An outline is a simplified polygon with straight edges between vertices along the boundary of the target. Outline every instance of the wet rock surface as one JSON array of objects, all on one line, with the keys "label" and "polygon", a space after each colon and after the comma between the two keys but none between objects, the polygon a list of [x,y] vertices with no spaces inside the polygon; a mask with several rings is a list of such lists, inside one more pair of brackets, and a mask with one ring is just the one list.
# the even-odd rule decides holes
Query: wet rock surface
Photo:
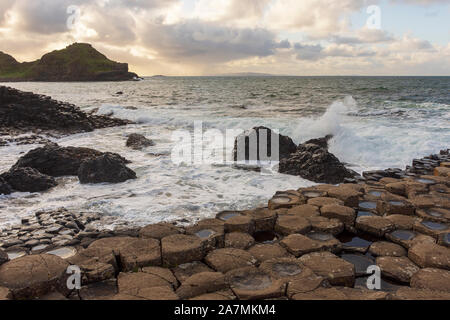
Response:
[{"label": "wet rock surface", "polygon": [[[220,212],[215,219],[206,219],[185,227],[169,223],[161,223],[137,229],[124,227],[112,231],[98,230],[104,218],[101,214],[64,210],[44,211],[23,219],[21,225],[0,230],[0,273],[0,279],[13,279],[0,282],[0,298],[81,299],[146,300],[193,299],[296,299],[370,300],[387,299],[447,299],[450,291],[448,232],[445,197],[449,196],[448,177],[429,176],[430,172],[399,177],[396,170],[371,183],[345,184],[339,186],[325,185],[277,192],[265,208],[251,210]],[[69,294],[59,286],[59,272],[70,264],[79,266],[82,273],[82,290]],[[381,290],[367,290],[367,267],[377,264],[381,269]],[[26,288],[11,272],[25,272],[32,266],[34,272],[23,278],[33,285]],[[49,271],[42,263],[41,256],[50,257]],[[44,280],[39,270],[54,276]],[[17,268],[4,268],[11,265],[24,266],[22,271]],[[424,199],[432,199],[435,203],[429,206]]]},{"label": "wet rock surface", "polygon": [[121,159],[118,159],[114,154],[105,154],[93,159],[84,161],[80,166],[78,172],[78,177],[81,184],[94,183],[101,183],[105,182],[112,183],[118,183],[137,178],[136,173],[125,165]]},{"label": "wet rock surface", "polygon": [[[96,129],[117,126],[129,125],[130,121],[111,118],[106,116],[90,115],[82,111],[74,105],[54,100],[47,96],[39,95],[7,87],[0,86],[0,125],[4,131],[13,135],[13,136],[29,132],[44,133],[55,133],[64,135],[92,131]],[[37,136],[36,138],[29,141],[33,143],[41,137]]]},{"label": "wet rock surface", "polygon": [[2,175],[3,180],[7,182],[11,189],[16,191],[23,192],[41,192],[46,191],[56,186],[57,184],[54,178],[47,175],[41,173],[35,169],[27,167],[22,167],[20,168],[13,168],[9,171],[3,174]]},{"label": "wet rock surface", "polygon": [[134,133],[129,135],[126,142],[126,146],[135,150],[141,150],[147,147],[154,146],[155,144],[153,141],[148,139],[144,136],[140,134],[139,134]]}]

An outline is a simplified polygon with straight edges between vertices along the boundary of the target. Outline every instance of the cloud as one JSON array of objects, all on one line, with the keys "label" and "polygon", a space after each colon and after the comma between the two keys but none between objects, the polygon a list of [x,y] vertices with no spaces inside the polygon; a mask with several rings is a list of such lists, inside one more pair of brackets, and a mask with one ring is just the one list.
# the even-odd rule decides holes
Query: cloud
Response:
[{"label": "cloud", "polygon": [[202,63],[207,62],[224,62],[251,56],[264,56],[273,55],[276,49],[289,46],[286,41],[278,42],[275,34],[267,30],[260,28],[236,28],[219,26],[209,22],[202,22],[198,20],[188,20],[180,23],[168,25],[154,22],[145,24],[145,33],[141,32],[143,44],[154,49],[161,56],[172,60],[196,62]]},{"label": "cloud", "polygon": [[378,43],[385,43],[394,41],[394,37],[391,35],[389,35],[387,31],[374,29],[363,28],[357,31],[355,35],[345,36],[347,35],[333,35],[330,37],[330,41],[339,44],[357,44]]}]

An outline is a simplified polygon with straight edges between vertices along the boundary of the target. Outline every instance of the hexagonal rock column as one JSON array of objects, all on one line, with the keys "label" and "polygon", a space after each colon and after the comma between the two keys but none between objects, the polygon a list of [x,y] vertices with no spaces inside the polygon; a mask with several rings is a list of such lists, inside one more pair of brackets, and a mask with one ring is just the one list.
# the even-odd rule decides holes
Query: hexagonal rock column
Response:
[{"label": "hexagonal rock column", "polygon": [[342,259],[331,253],[327,252],[313,252],[315,253],[306,254],[299,258],[299,261],[312,270],[316,274],[328,279],[331,284],[337,286],[344,286],[353,287],[355,280],[355,269],[354,265]]},{"label": "hexagonal rock column", "polygon": [[119,258],[121,264],[120,269],[123,271],[131,271],[136,268],[148,266],[161,266],[161,255],[160,242],[155,239],[144,239],[128,237],[112,237],[110,238],[103,238],[92,243],[88,248],[91,249],[103,249],[112,251],[115,256]]},{"label": "hexagonal rock column", "polygon": [[378,257],[376,260],[376,264],[380,267],[382,274],[386,277],[400,282],[409,284],[412,276],[421,269],[410,260],[406,257]]},{"label": "hexagonal rock column", "polygon": [[237,297],[242,300],[256,300],[283,297],[286,287],[285,283],[281,280],[272,279],[268,274],[254,267],[246,267],[230,271],[226,276],[227,281],[230,285],[231,288]]},{"label": "hexagonal rock column", "polygon": [[338,205],[343,206],[344,204],[345,203],[341,200],[335,198],[325,197],[315,197],[317,198],[312,198],[307,201],[307,204],[319,207],[320,208],[327,205]]},{"label": "hexagonal rock column", "polygon": [[117,280],[119,293],[116,299],[125,300],[134,299],[132,297],[148,300],[178,300],[178,299],[173,290],[171,283],[157,275],[140,272],[135,273],[120,273]]},{"label": "hexagonal rock column", "polygon": [[343,201],[344,201],[344,205],[350,207],[358,207],[359,199],[360,195],[362,195],[362,193],[358,192],[352,188],[351,188],[347,186],[339,186],[337,187],[331,188],[327,190],[328,196],[331,197],[339,199]]},{"label": "hexagonal rock column", "polygon": [[396,230],[394,231],[386,234],[386,238],[393,242],[398,244],[408,249],[414,245],[422,242],[435,243],[435,239],[431,237],[426,235],[416,233],[416,232],[409,230]]},{"label": "hexagonal rock column", "polygon": [[255,225],[254,220],[249,216],[239,215],[231,218],[225,221],[225,231],[229,233],[232,232],[241,232],[251,234],[253,234],[255,230]]},{"label": "hexagonal rock column", "polygon": [[303,205],[295,206],[287,210],[287,214],[295,216],[303,217],[308,219],[312,217],[316,217],[320,215],[320,212],[317,206],[309,205],[310,204],[307,204]]},{"label": "hexagonal rock column", "polygon": [[170,266],[174,267],[178,265],[190,262],[202,260],[205,254],[204,246],[200,238],[193,236],[187,235],[177,234],[166,237],[161,240],[162,254],[163,266]]},{"label": "hexagonal rock column", "polygon": [[311,230],[311,225],[309,221],[305,218],[299,216],[283,215],[278,217],[275,227],[275,231],[280,234],[284,235],[288,235],[298,233],[304,234]]},{"label": "hexagonal rock column", "polygon": [[325,217],[321,216],[315,216],[317,217],[313,217],[307,218],[311,224],[313,232],[314,231],[328,233],[333,235],[337,235],[343,232],[344,230],[344,223],[337,219],[329,219]]},{"label": "hexagonal rock column", "polygon": [[389,199],[387,195],[386,199],[380,200],[377,203],[377,210],[380,214],[384,214],[389,215],[393,214],[414,215],[415,213],[415,209],[413,205],[408,201],[405,199],[401,199],[393,198]]},{"label": "hexagonal rock column", "polygon": [[61,258],[54,255],[43,254],[41,255],[32,255],[19,258],[6,263],[0,266],[0,287],[5,287],[9,289],[15,299],[35,299],[55,290],[59,287],[65,286],[64,279],[66,279],[66,271],[69,264]]},{"label": "hexagonal rock column", "polygon": [[337,219],[344,223],[346,227],[352,227],[354,224],[356,218],[356,214],[355,210],[349,207],[344,206],[340,205],[325,205],[321,207],[321,215],[328,218],[332,219],[333,218]]},{"label": "hexagonal rock column", "polygon": [[250,248],[248,251],[252,256],[256,258],[258,262],[263,262],[271,259],[285,257],[290,256],[286,249],[276,243],[277,244],[257,244]]},{"label": "hexagonal rock column", "polygon": [[290,208],[296,205],[298,205],[305,204],[306,200],[300,193],[296,192],[277,192],[277,193],[273,198],[269,200],[268,205],[269,210],[274,210],[282,208]]},{"label": "hexagonal rock column", "polygon": [[143,269],[142,267],[142,272],[156,276],[168,282],[173,288],[177,288],[178,286],[178,281],[170,269],[159,267],[144,267]]},{"label": "hexagonal rock column", "polygon": [[448,292],[437,291],[426,289],[421,289],[406,287],[402,287],[395,292],[392,297],[393,300],[450,300],[450,291]]},{"label": "hexagonal rock column", "polygon": [[258,209],[244,211],[242,215],[249,216],[254,222],[254,232],[274,231],[274,227],[277,217],[277,210],[270,210],[266,208],[256,208]]},{"label": "hexagonal rock column", "polygon": [[202,272],[194,275],[185,280],[182,284],[176,291],[177,295],[182,299],[187,299],[195,297],[203,294],[216,292],[229,288],[225,280],[225,276],[219,272]]},{"label": "hexagonal rock column", "polygon": [[182,229],[173,225],[174,224],[166,223],[157,223],[159,224],[155,224],[149,225],[140,229],[139,234],[140,237],[143,238],[157,239],[160,240],[163,238],[171,235],[184,233]]},{"label": "hexagonal rock column", "polygon": [[180,283],[182,283],[187,279],[193,275],[198,273],[207,272],[211,272],[215,271],[202,262],[198,261],[194,261],[194,262],[187,263],[179,265],[176,268],[172,269],[173,272],[175,276]]},{"label": "hexagonal rock column", "polygon": [[298,260],[294,258],[287,258],[277,258],[265,261],[260,265],[259,269],[269,275],[274,279],[278,279],[282,280],[286,283],[300,277],[304,277],[306,275],[311,275],[312,271],[301,264]]},{"label": "hexagonal rock column", "polygon": [[231,290],[221,290],[223,291],[219,291],[211,293],[203,294],[193,298],[189,299],[190,300],[209,301],[215,301],[230,300],[234,300],[237,298]]},{"label": "hexagonal rock column", "polygon": [[230,248],[225,248],[223,249],[218,249],[211,252],[206,256],[205,260],[208,265],[217,271],[225,273],[231,270],[249,266],[253,266],[257,261],[249,252],[238,249]]},{"label": "hexagonal rock column", "polygon": [[186,234],[191,235],[197,236],[203,241],[206,252],[212,250],[217,247],[223,247],[225,237],[224,232],[224,222],[220,220],[216,219],[207,219],[201,221],[195,225],[190,227],[186,227]]},{"label": "hexagonal rock column", "polygon": [[413,229],[414,230],[421,233],[429,235],[435,238],[436,239],[438,239],[441,234],[450,232],[450,225],[448,224],[430,221],[428,220],[424,220],[422,221],[418,221],[414,224]]},{"label": "hexagonal rock column", "polygon": [[386,216],[386,219],[390,220],[394,225],[396,229],[398,229],[409,230],[413,228],[413,226],[417,219],[417,217],[402,215],[395,214],[393,215]]},{"label": "hexagonal rock column", "polygon": [[393,231],[395,227],[393,223],[389,220],[385,218],[377,216],[361,216],[356,219],[355,227],[360,230],[368,233],[375,236],[379,237],[383,237],[387,233]]},{"label": "hexagonal rock column", "polygon": [[414,262],[418,265],[423,268],[438,268],[450,270],[450,249],[433,243],[423,242],[424,243],[419,243],[411,247],[408,252],[408,257]]},{"label": "hexagonal rock column", "polygon": [[410,284],[412,288],[427,289],[433,290],[437,291],[450,292],[450,271],[440,269],[426,268],[415,273],[411,280]]},{"label": "hexagonal rock column", "polygon": [[327,244],[324,244],[320,241],[318,241],[304,235],[298,234],[292,234],[284,238],[279,244],[284,247],[289,252],[295,256],[298,257],[311,252],[319,251]]},{"label": "hexagonal rock column", "polygon": [[255,239],[250,235],[247,233],[237,232],[233,232],[231,233],[227,233],[225,236],[225,242],[224,246],[227,248],[233,248],[245,250],[249,248],[255,243]]},{"label": "hexagonal rock column", "polygon": [[407,251],[401,246],[400,245],[385,241],[379,241],[374,243],[370,246],[369,251],[372,255],[377,256],[385,256],[398,257],[405,256],[407,255]]}]

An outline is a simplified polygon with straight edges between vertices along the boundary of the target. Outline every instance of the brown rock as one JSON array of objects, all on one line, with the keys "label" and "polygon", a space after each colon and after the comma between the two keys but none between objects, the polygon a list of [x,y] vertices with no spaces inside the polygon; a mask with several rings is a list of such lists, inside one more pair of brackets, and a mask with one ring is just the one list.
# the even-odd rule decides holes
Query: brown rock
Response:
[{"label": "brown rock", "polygon": [[335,288],[346,296],[346,300],[355,300],[359,301],[366,300],[386,300],[390,299],[391,295],[389,293],[381,291],[371,290],[363,288],[362,288],[337,287],[339,288]]},{"label": "brown rock", "polygon": [[223,247],[225,239],[224,230],[224,223],[217,219],[206,219],[208,220],[203,220],[193,226],[185,228],[186,234],[193,235],[198,237],[202,240],[205,250],[208,251],[215,249],[217,247]]},{"label": "brown rock", "polygon": [[307,275],[305,274],[311,275],[313,274],[311,270],[302,265],[298,260],[294,258],[285,257],[283,258],[277,258],[265,261],[260,265],[259,269],[270,276],[273,279],[280,279],[287,283],[288,282],[293,280],[299,277],[303,277]]},{"label": "brown rock", "polygon": [[171,283],[160,277],[160,276],[142,272],[137,272],[133,273],[120,273],[117,279],[119,294],[127,294],[135,296],[142,296],[139,292],[143,289],[158,287],[167,287],[172,288]]},{"label": "brown rock", "polygon": [[347,296],[342,292],[336,288],[318,288],[316,290],[304,293],[299,293],[292,296],[293,301],[294,300],[347,300]]},{"label": "brown rock", "polygon": [[182,299],[187,299],[195,297],[200,295],[219,291],[227,289],[229,287],[225,281],[225,277],[222,273],[218,272],[204,272],[196,274],[185,280],[182,284],[176,291],[177,295]]},{"label": "brown rock", "polygon": [[33,255],[21,257],[6,263],[0,266],[0,287],[5,287],[9,289],[15,299],[33,299],[44,295],[56,289],[63,284],[65,277],[65,273],[69,264],[65,261],[57,256],[45,254]]},{"label": "brown rock", "polygon": [[8,300],[12,299],[12,295],[9,289],[4,287],[0,287],[0,301]]},{"label": "brown rock", "polygon": [[386,219],[389,219],[394,225],[396,229],[399,229],[408,230],[412,229],[415,222],[416,222],[417,218],[415,217],[405,215],[393,214],[395,215],[390,215],[386,216]]},{"label": "brown rock", "polygon": [[328,189],[327,192],[329,197],[332,197],[343,201],[345,206],[352,207],[358,207],[359,200],[359,196],[362,195],[362,194],[351,187],[343,185],[340,186]]},{"label": "brown rock", "polygon": [[290,208],[296,205],[298,205],[305,204],[306,200],[301,194],[295,191],[291,192],[287,191],[289,192],[277,192],[277,193],[273,198],[269,200],[268,207],[270,210],[274,210],[282,208]]},{"label": "brown rock", "polygon": [[305,268],[303,272],[288,283],[287,296],[290,298],[297,294],[301,294],[311,292],[319,288],[324,288],[331,287],[327,279],[321,276],[314,274],[309,268]]},{"label": "brown rock", "polygon": [[161,278],[171,284],[171,286],[175,288],[178,286],[178,282],[176,278],[170,269],[158,267],[144,267],[146,268],[142,268],[142,272],[156,276]]},{"label": "brown rock", "polygon": [[110,238],[105,238],[95,241],[88,247],[89,249],[108,250],[113,252],[115,256],[119,258],[121,263],[122,271],[131,271],[137,268],[148,266],[161,266],[161,250],[159,241],[155,239],[143,239],[128,237],[112,237]]},{"label": "brown rock", "polygon": [[259,208],[252,210],[244,211],[243,214],[250,217],[254,223],[254,232],[273,231],[277,217],[277,210],[270,210],[266,208]]},{"label": "brown rock", "polygon": [[304,235],[298,234],[292,234],[283,239],[279,244],[284,247],[289,252],[297,257],[301,256],[308,253],[321,250],[321,244],[317,241],[310,238]]},{"label": "brown rock", "polygon": [[151,287],[137,288],[130,290],[127,294],[120,293],[112,297],[112,300],[149,300],[160,301],[179,300],[179,298],[171,287],[167,286],[163,286],[159,287]]},{"label": "brown rock", "polygon": [[202,241],[197,237],[188,235],[176,234],[164,238],[161,240],[162,254],[163,266],[175,266],[186,263],[203,259],[205,252]]},{"label": "brown rock", "polygon": [[178,280],[181,284],[182,283],[187,279],[193,275],[198,273],[207,272],[212,272],[214,271],[205,264],[199,261],[195,261],[193,262],[187,263],[179,265],[175,268],[172,270],[175,276]]},{"label": "brown rock", "polygon": [[305,218],[299,216],[283,215],[278,217],[275,227],[275,231],[280,234],[284,235],[288,235],[296,233],[300,233],[304,234],[311,230],[311,225],[309,221]]},{"label": "brown rock", "polygon": [[203,294],[199,296],[190,299],[190,300],[209,301],[214,301],[231,300],[235,300],[236,298],[232,291],[230,290],[222,290],[224,291],[220,291],[211,293]]},{"label": "brown rock", "polygon": [[406,257],[378,257],[376,260],[377,265],[379,266],[383,275],[388,278],[401,282],[409,284],[412,276],[421,269],[410,260]]},{"label": "brown rock", "polygon": [[434,169],[434,175],[437,176],[445,177],[449,178],[450,176],[450,168],[446,167],[437,167],[435,168]]},{"label": "brown rock", "polygon": [[340,286],[338,285],[344,286],[353,287],[355,280],[355,269],[354,265],[342,259],[331,253],[327,252],[315,252],[304,255],[298,260],[311,269],[314,273],[328,279],[331,285]]},{"label": "brown rock", "polygon": [[255,230],[255,224],[253,219],[249,216],[242,215],[238,215],[231,218],[225,221],[225,231],[229,233],[234,232],[240,232],[244,233],[253,234]]},{"label": "brown rock", "polygon": [[394,198],[390,198],[390,196],[386,196],[386,199],[381,200],[377,201],[377,212],[380,214],[384,214],[389,215],[394,214],[411,215],[415,215],[415,210],[414,206],[410,202],[403,198],[402,199]]},{"label": "brown rock", "polygon": [[450,249],[433,243],[426,242],[422,242],[412,246],[408,252],[408,257],[414,262],[418,265],[423,268],[438,268],[450,270]]},{"label": "brown rock", "polygon": [[450,271],[440,269],[426,268],[415,273],[410,282],[412,288],[426,289],[445,292],[450,292]]},{"label": "brown rock", "polygon": [[161,240],[163,238],[172,235],[183,233],[181,228],[177,227],[172,224],[168,223],[157,223],[159,224],[154,224],[141,228],[139,232],[139,236],[146,239],[150,238],[157,239]]},{"label": "brown rock", "polygon": [[313,205],[305,204],[306,205],[302,205],[291,207],[293,208],[288,209],[287,213],[288,215],[299,216],[305,218],[316,217],[320,215],[320,213],[318,207]]},{"label": "brown rock", "polygon": [[319,207],[320,208],[327,205],[344,205],[344,202],[341,200],[335,198],[325,197],[318,197],[310,199],[307,202],[307,204]]},{"label": "brown rock", "polygon": [[281,280],[272,279],[268,274],[254,267],[246,267],[234,270],[227,273],[226,278],[231,288],[237,297],[242,300],[257,300],[275,298],[283,296],[286,289],[285,283]]},{"label": "brown rock", "polygon": [[427,220],[445,224],[450,222],[450,210],[449,210],[442,208],[431,207],[426,209],[421,210],[417,210],[416,213],[419,217],[425,220]]},{"label": "brown rock", "polygon": [[355,210],[349,207],[333,204],[335,205],[325,205],[321,207],[321,215],[330,219],[334,218],[339,220],[345,224],[345,226],[353,226],[356,218],[356,214]]},{"label": "brown rock", "polygon": [[369,252],[375,256],[383,256],[398,257],[405,256],[407,255],[407,251],[401,246],[400,245],[385,241],[380,241],[373,243],[369,248]]},{"label": "brown rock", "polygon": [[402,196],[406,196],[406,186],[407,182],[406,181],[403,181],[399,182],[389,183],[385,185],[385,189],[391,193]]},{"label": "brown rock", "polygon": [[254,238],[250,235],[247,233],[237,232],[233,232],[231,233],[227,233],[225,236],[225,247],[228,248],[235,248],[245,250],[252,246],[255,242]]},{"label": "brown rock", "polygon": [[249,266],[253,266],[256,262],[256,260],[249,252],[238,249],[230,248],[225,248],[223,249],[218,249],[211,252],[206,256],[205,260],[207,264],[215,270],[220,272],[225,273],[231,270]]},{"label": "brown rock", "polygon": [[0,250],[0,265],[9,261],[8,254],[1,249]]},{"label": "brown rock", "polygon": [[413,230],[431,236],[436,239],[438,239],[440,235],[446,233],[450,232],[450,225],[443,223],[435,222],[427,220],[423,220],[421,221],[416,221],[416,222],[413,227]]},{"label": "brown rock", "polygon": [[356,228],[360,230],[368,233],[375,236],[379,237],[383,237],[386,233],[391,232],[395,228],[393,223],[389,220],[385,218],[377,216],[361,216],[356,219]]},{"label": "brown rock", "polygon": [[343,232],[344,230],[344,223],[337,219],[329,219],[325,217],[321,216],[318,216],[309,218],[308,219],[311,224],[313,232],[314,231],[332,234],[333,235],[337,235]]},{"label": "brown rock", "polygon": [[114,277],[119,270],[113,250],[111,248],[103,247],[93,247],[82,250],[74,256],[67,259],[70,264],[79,266],[82,273],[82,284],[86,284],[103,281]]},{"label": "brown rock", "polygon": [[81,300],[105,300],[111,298],[117,294],[117,280],[113,279],[103,281],[94,283],[84,286],[79,290],[78,295]]},{"label": "brown rock", "polygon": [[395,300],[418,300],[420,301],[425,300],[450,300],[450,292],[435,291],[427,289],[419,289],[407,287],[402,287],[395,292],[392,297]]},{"label": "brown rock", "polygon": [[283,247],[278,244],[257,244],[247,250],[252,256],[256,258],[258,262],[263,262],[271,259],[285,257],[289,256],[289,253]]}]

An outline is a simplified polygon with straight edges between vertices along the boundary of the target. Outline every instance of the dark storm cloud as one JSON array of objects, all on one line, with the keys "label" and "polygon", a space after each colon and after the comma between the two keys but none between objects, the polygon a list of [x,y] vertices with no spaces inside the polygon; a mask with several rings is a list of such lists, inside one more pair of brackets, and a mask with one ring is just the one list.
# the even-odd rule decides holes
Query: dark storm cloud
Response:
[{"label": "dark storm cloud", "polygon": [[294,51],[296,54],[296,58],[300,60],[317,60],[322,58],[323,56],[323,52],[324,48],[320,45],[303,45],[297,42],[294,46]]},{"label": "dark storm cloud", "polygon": [[197,20],[189,20],[176,24],[168,25],[157,23],[150,23],[146,25],[146,34],[143,40],[145,45],[155,49],[161,55],[174,60],[186,60],[204,62],[224,62],[254,56],[264,57],[274,54],[276,49],[280,47],[286,47],[289,42],[277,42],[275,34],[265,29],[257,28],[253,29],[247,28],[235,28],[219,26],[211,23],[201,22]]}]

